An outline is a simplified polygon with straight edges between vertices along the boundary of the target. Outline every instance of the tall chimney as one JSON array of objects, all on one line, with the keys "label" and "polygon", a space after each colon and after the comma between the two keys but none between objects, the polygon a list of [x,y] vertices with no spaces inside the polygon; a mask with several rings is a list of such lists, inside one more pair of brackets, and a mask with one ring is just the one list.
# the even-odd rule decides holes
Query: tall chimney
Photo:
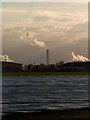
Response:
[{"label": "tall chimney", "polygon": [[47,48],[46,53],[46,57],[47,65],[49,65],[49,50]]}]

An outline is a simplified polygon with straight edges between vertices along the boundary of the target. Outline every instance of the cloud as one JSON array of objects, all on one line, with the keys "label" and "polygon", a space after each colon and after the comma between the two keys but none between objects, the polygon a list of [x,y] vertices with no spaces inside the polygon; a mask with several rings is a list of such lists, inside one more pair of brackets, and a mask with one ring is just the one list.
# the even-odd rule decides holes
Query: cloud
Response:
[{"label": "cloud", "polygon": [[[66,3],[71,2],[82,2],[80,3],[85,2],[89,2],[89,0],[67,0],[69,1],[65,0],[33,0],[33,2],[68,2]],[[32,2],[32,0],[13,0],[13,2]],[[12,2],[12,0],[1,0],[4,2]]]},{"label": "cloud", "polygon": [[25,14],[27,11],[28,10],[20,9],[22,10],[18,9],[8,8],[2,7],[4,8],[0,9],[0,13],[1,12],[4,14],[13,13],[14,14],[21,13]]},{"label": "cloud", "polygon": [[[52,30],[65,30],[65,31],[74,28],[74,26],[78,25],[79,24],[83,24],[87,22],[88,22],[88,18],[86,14],[84,12],[82,15],[79,13],[78,13],[74,15],[74,13],[67,12],[67,13],[55,11],[45,10],[31,10],[26,13],[27,14],[28,12],[28,16],[25,18],[23,18],[17,21],[11,22],[11,20],[9,25],[9,22],[4,24],[4,23],[3,21],[4,27],[5,29],[5,27],[9,29],[10,29],[14,28],[13,29],[17,27],[21,27],[24,26],[28,28],[35,26],[36,27],[41,27],[40,30],[41,31],[42,29],[43,33],[45,29],[46,32],[50,30],[49,29],[51,30],[49,27],[45,28],[45,26],[51,26],[53,27]],[[15,12],[14,9],[12,13]],[[11,15],[11,19],[13,19],[12,17]],[[18,11],[20,10],[15,10]],[[5,11],[7,11],[6,9]]]},{"label": "cloud", "polygon": [[48,16],[37,16],[33,18],[35,19],[34,20],[39,22],[44,21],[46,21],[50,19]]}]

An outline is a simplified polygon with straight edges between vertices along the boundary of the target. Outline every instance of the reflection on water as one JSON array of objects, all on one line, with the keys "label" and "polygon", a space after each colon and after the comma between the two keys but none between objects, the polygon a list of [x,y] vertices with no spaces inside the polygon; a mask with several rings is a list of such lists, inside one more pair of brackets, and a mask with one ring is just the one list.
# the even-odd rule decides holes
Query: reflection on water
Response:
[{"label": "reflection on water", "polygon": [[43,109],[64,109],[69,108],[84,107],[88,106],[88,77],[86,76],[64,76],[52,76],[54,77],[48,76],[42,77],[24,76],[20,76],[22,77],[3,77],[3,87],[2,85],[3,91],[3,96],[2,94],[3,100],[3,112],[26,112],[37,111]]}]

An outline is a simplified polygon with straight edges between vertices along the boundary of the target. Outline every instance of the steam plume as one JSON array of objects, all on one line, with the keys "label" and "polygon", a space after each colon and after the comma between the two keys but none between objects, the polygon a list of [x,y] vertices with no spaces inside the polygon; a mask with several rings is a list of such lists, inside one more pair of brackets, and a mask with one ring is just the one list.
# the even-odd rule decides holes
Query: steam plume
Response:
[{"label": "steam plume", "polygon": [[28,38],[33,38],[35,36],[35,32],[28,32],[27,35]]},{"label": "steam plume", "polygon": [[0,61],[8,62],[12,62],[14,61],[10,59],[8,55],[0,55]]},{"label": "steam plume", "polygon": [[81,55],[75,55],[73,51],[72,53],[72,58],[73,56],[72,60],[75,61],[82,61],[80,62],[90,61],[89,59]]},{"label": "steam plume", "polygon": [[39,41],[36,39],[34,39],[32,45],[44,48],[45,47],[46,47],[45,43],[43,41]]},{"label": "steam plume", "polygon": [[20,30],[19,32],[21,36],[20,35],[20,39],[25,40],[27,40],[28,44],[29,43],[31,44],[29,45],[36,46],[43,48],[47,48],[45,43],[42,41],[38,40],[35,36],[35,32],[28,31],[24,28],[21,32]]}]

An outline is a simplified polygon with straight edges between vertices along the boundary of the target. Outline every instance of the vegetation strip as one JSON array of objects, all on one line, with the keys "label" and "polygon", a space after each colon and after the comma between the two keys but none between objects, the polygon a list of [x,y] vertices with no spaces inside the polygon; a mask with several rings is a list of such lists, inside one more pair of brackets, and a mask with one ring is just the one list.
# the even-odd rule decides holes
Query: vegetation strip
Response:
[{"label": "vegetation strip", "polygon": [[3,71],[2,76],[90,76],[90,72],[4,72]]}]

